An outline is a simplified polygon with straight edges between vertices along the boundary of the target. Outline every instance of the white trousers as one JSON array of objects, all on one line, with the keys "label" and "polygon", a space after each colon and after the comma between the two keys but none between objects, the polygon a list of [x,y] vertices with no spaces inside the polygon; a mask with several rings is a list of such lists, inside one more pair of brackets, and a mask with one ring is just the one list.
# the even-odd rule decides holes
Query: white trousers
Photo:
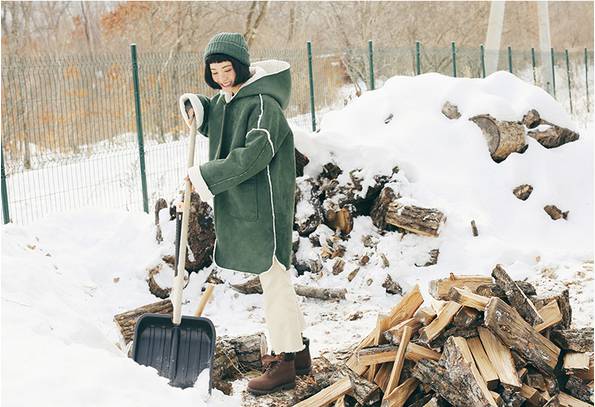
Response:
[{"label": "white trousers", "polygon": [[302,333],[305,328],[305,321],[299,306],[289,271],[274,256],[271,268],[259,276],[263,292],[265,320],[269,333],[270,349],[277,354],[284,352],[298,352],[304,348],[302,340]]}]

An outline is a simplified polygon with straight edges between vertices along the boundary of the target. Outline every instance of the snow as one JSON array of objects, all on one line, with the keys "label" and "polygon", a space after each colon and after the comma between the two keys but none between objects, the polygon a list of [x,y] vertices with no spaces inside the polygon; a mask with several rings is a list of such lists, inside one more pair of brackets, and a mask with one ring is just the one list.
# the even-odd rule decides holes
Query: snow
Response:
[{"label": "snow", "polygon": [[[418,283],[426,299],[428,281],[454,274],[487,274],[500,262],[514,279],[528,279],[541,293],[566,287],[570,290],[574,326],[593,326],[593,122],[579,126],[565,113],[564,108],[545,92],[502,71],[483,79],[457,79],[435,74],[391,78],[378,90],[367,92],[343,108],[324,114],[318,134],[294,127],[296,147],[311,159],[304,176],[317,176],[323,165],[332,160],[345,171],[338,181],[347,183],[350,169],[359,169],[365,192],[375,174],[390,175],[394,166],[400,168],[389,184],[402,195],[401,201],[442,210],[448,218],[437,239],[395,232],[379,233],[368,217],[354,218],[354,228],[345,244],[345,270],[336,276],[331,273],[333,261],[325,261],[321,274],[293,274],[296,283],[349,289],[345,301],[333,302],[299,298],[314,356],[348,348],[370,332],[379,312],[386,312],[401,297],[387,294],[381,285],[388,274],[406,291]],[[246,378],[233,384],[237,392],[229,397],[215,389],[210,397],[206,391],[207,375],[202,375],[194,387],[183,390],[172,387],[151,368],[139,366],[129,358],[112,316],[155,301],[146,284],[147,270],[160,265],[162,255],[172,254],[175,228],[164,209],[160,214],[164,243],[155,243],[154,216],[143,213],[91,207],[50,216],[25,226],[10,224],[2,227],[2,406],[54,405],[67,406],[122,405],[133,406],[192,405],[226,406],[239,405]],[[487,113],[500,120],[518,120],[533,107],[548,121],[579,131],[581,139],[554,149],[546,149],[529,137],[527,152],[510,156],[500,164],[492,161],[480,129],[467,118]],[[218,335],[244,335],[265,330],[261,295],[241,295],[225,284],[217,285],[203,315],[213,321]],[[211,266],[192,276],[184,292],[183,315],[193,314]],[[316,259],[321,253],[307,238],[299,237],[298,259]],[[542,208],[551,203],[570,213],[567,220],[552,221]],[[511,193],[513,188],[526,182],[535,188],[528,200],[522,202]],[[440,111],[446,100],[457,105],[462,117],[449,121]],[[422,268],[431,249],[440,249],[438,264]],[[220,271],[220,276],[229,282],[240,282],[248,276]],[[320,226],[316,232],[323,242],[334,234],[327,226]],[[157,280],[166,283],[171,277],[171,268],[164,267]],[[470,221],[475,220],[480,236],[472,237]],[[299,216],[307,216],[311,208],[305,205],[299,207]],[[364,254],[371,258],[365,266],[357,263]],[[351,282],[346,277],[358,267],[358,273]],[[382,254],[389,262],[384,268]]]}]

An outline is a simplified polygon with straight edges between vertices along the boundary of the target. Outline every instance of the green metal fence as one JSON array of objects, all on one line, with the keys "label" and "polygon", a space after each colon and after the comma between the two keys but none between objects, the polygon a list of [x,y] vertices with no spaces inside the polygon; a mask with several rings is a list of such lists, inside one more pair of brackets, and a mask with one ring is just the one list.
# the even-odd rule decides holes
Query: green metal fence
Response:
[{"label": "green metal fence", "polygon": [[[203,64],[199,53],[165,54],[144,53],[132,46],[130,52],[114,55],[51,57],[15,57],[2,59],[2,205],[4,222],[26,223],[56,212],[70,211],[89,206],[149,211],[157,198],[169,196],[181,185],[184,174],[187,129],[178,112],[177,99],[184,92],[213,94],[202,79]],[[428,48],[417,42],[410,47],[376,48],[371,41],[360,48],[341,50],[319,49],[309,42],[302,50],[272,50],[254,53],[253,60],[274,58],[288,61],[292,67],[292,101],[285,114],[292,123],[309,130],[316,130],[321,116],[328,110],[341,107],[358,94],[369,89],[380,88],[387,79],[395,75],[415,75],[431,72],[460,77],[485,77],[485,59],[493,55],[481,46],[474,48],[458,48],[454,42],[447,48]],[[560,50],[545,56],[534,50],[514,50],[507,48],[499,52],[498,70],[506,70],[550,92],[575,116],[585,117],[590,113],[593,88],[593,51],[571,52]],[[197,162],[206,161],[206,138],[197,142]],[[544,69],[554,73],[555,82],[549,83],[544,78]]]}]

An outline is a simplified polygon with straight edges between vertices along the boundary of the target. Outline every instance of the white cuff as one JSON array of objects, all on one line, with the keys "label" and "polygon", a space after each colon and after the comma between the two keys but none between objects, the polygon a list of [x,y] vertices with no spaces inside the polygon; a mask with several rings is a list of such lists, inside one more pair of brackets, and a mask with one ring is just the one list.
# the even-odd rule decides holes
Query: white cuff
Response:
[{"label": "white cuff", "polygon": [[186,112],[185,105],[185,101],[189,100],[191,104],[194,111],[194,115],[196,120],[197,128],[200,128],[203,122],[204,116],[204,109],[202,104],[199,98],[194,94],[186,93],[179,97],[179,105],[182,116],[187,126],[191,129],[191,122]]},{"label": "white cuff", "polygon": [[213,208],[213,198],[214,196],[209,189],[201,173],[199,164],[188,169],[188,175],[191,181],[194,186],[200,197],[203,201],[208,203]]}]

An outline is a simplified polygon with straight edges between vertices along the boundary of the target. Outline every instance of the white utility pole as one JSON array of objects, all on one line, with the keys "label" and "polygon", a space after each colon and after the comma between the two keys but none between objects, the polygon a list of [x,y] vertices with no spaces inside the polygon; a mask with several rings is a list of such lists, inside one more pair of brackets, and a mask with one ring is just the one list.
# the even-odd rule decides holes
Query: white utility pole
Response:
[{"label": "white utility pole", "polygon": [[551,44],[550,33],[549,10],[548,1],[540,1],[537,3],[538,11],[539,37],[542,79],[545,83],[547,92],[553,95],[553,76],[551,64]]},{"label": "white utility pole", "polygon": [[490,14],[489,16],[488,27],[485,44],[486,53],[485,57],[486,67],[486,76],[496,71],[498,67],[498,63],[505,10],[505,1],[491,1]]}]

